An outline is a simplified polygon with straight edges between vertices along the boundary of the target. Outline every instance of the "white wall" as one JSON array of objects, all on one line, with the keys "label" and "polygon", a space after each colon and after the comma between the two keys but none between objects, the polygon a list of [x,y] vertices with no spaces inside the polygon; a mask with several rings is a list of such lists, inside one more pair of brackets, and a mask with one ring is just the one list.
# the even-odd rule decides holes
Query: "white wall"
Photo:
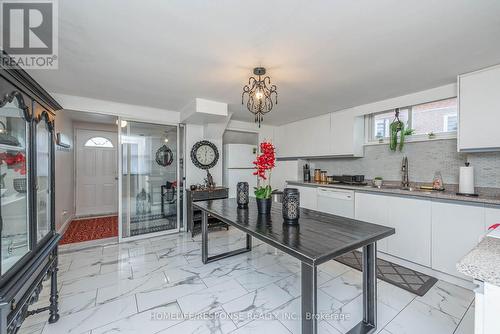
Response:
[{"label": "white wall", "polygon": [[146,121],[177,124],[180,120],[180,116],[179,112],[148,107],[137,105],[133,105],[109,101],[69,95],[53,93],[50,94],[66,109],[70,110],[99,113]]},{"label": "white wall", "polygon": [[[221,158],[216,166],[210,171],[217,185],[222,185],[222,174],[223,170],[222,153],[222,135],[217,138],[210,138],[205,135],[203,125],[187,124],[186,127],[186,188],[193,184],[203,183],[206,176],[206,172],[195,167],[191,161],[190,156],[191,149],[196,142],[202,140],[208,140],[214,143],[218,148]],[[259,142],[266,140],[273,142],[274,138],[274,126],[264,125],[260,128],[254,123],[238,121],[230,121],[227,126],[227,130],[231,130],[248,132],[252,132],[258,134]],[[290,168],[291,163],[277,162],[277,169],[282,168],[279,172],[273,173],[272,182],[273,187],[283,189],[281,175],[288,175],[290,180],[292,175],[297,174],[297,168]]]},{"label": "white wall", "polygon": [[55,172],[56,176],[55,181],[55,196],[56,200],[55,205],[55,219],[56,229],[59,231],[67,226],[64,225],[71,220],[75,214],[74,201],[74,145],[73,126],[72,121],[66,111],[58,111],[55,123],[55,131],[56,133],[60,132],[64,134],[71,146],[71,150],[59,150],[56,145],[55,160]]},{"label": "white wall", "polygon": [[116,133],[118,132],[118,127],[114,124],[105,124],[89,122],[73,121],[73,128],[76,129],[94,130],[99,131],[106,131]]},{"label": "white wall", "polygon": [[[186,127],[186,151],[185,155],[186,175],[186,188],[194,184],[204,184],[204,180],[206,177],[206,171],[198,168],[191,161],[190,153],[193,146],[196,142],[207,139],[214,143],[217,147],[221,156],[222,154],[222,138],[218,141],[213,139],[208,139],[204,137],[204,129],[203,125],[187,124]],[[222,162],[220,159],[216,166],[210,170],[215,182],[218,186],[222,184]]]},{"label": "white wall", "polygon": [[454,83],[422,91],[409,94],[375,102],[346,109],[337,111],[335,112],[351,112],[355,115],[359,116],[393,109],[398,107],[402,107],[450,98],[457,96],[457,84]]}]

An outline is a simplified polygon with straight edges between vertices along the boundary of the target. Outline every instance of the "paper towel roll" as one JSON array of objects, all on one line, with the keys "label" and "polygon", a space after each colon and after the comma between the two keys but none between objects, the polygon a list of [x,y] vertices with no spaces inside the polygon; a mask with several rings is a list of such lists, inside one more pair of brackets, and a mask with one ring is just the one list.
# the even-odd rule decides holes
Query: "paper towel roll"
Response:
[{"label": "paper towel roll", "polygon": [[470,166],[466,166],[468,167],[460,167],[459,180],[459,193],[466,194],[474,194],[475,192],[474,181],[474,167]]}]

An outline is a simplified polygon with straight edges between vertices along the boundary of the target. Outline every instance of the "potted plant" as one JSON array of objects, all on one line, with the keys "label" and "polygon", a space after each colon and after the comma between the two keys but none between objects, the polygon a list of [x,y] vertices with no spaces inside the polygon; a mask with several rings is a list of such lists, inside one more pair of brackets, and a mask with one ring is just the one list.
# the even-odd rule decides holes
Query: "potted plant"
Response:
[{"label": "potted plant", "polygon": [[257,185],[254,192],[256,199],[258,211],[259,214],[269,214],[272,206],[272,189],[270,183],[272,170],[275,166],[275,148],[271,142],[262,142],[260,145],[260,154],[253,163],[256,170],[253,174],[257,176]]},{"label": "potted plant", "polygon": [[379,176],[375,177],[374,176],[373,182],[374,186],[378,188],[380,188],[382,186],[383,182],[383,178]]},{"label": "potted plant", "polygon": [[411,128],[406,128],[404,132],[405,132],[405,136],[411,136],[415,134],[416,130]]}]

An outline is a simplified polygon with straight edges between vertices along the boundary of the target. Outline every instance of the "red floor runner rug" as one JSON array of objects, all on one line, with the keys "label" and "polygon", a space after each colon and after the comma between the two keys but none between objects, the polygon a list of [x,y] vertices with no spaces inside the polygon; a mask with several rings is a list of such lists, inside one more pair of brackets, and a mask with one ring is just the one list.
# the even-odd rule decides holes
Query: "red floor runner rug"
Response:
[{"label": "red floor runner rug", "polygon": [[118,236],[118,216],[107,216],[109,217],[90,218],[73,220],[70,224],[62,238],[59,244],[67,244],[100,239]]}]

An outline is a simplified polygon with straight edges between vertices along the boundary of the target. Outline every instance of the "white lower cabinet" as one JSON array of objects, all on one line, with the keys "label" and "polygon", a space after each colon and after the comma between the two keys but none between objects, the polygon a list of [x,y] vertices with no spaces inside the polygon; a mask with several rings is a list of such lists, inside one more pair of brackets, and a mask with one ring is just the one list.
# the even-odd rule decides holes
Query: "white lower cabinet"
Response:
[{"label": "white lower cabinet", "polygon": [[317,189],[316,187],[312,187],[298,186],[294,185],[290,187],[296,188],[299,190],[300,198],[300,207],[313,210],[317,210]]},{"label": "white lower cabinet", "polygon": [[432,201],[432,268],[458,277],[466,278],[466,276],[459,273],[456,269],[456,264],[473,248],[477,245],[486,232],[485,223],[485,208],[481,205],[471,205],[459,203]]},{"label": "white lower cabinet", "polygon": [[389,226],[394,227],[397,233],[387,239],[387,253],[415,263],[430,267],[431,265],[431,201],[412,198],[394,197],[392,196],[388,198],[389,204]]},{"label": "white lower cabinet", "polygon": [[[389,226],[389,218],[388,214],[389,202],[389,197],[387,196],[356,192],[355,195],[355,219],[371,223],[385,226]],[[387,252],[387,246],[389,238],[385,238],[377,242],[378,251]]]},{"label": "white lower cabinet", "polygon": [[[471,204],[463,202],[450,202],[431,199],[374,194],[355,191],[355,219],[381,225],[395,228],[395,234],[378,242],[378,250],[384,253],[461,278],[471,279],[456,271],[456,264],[473,248],[479,243],[486,233],[489,226],[500,222],[500,207]],[[305,206],[311,206],[311,199],[315,198],[311,188],[307,188],[306,196],[302,195],[301,189],[301,202]]]}]

